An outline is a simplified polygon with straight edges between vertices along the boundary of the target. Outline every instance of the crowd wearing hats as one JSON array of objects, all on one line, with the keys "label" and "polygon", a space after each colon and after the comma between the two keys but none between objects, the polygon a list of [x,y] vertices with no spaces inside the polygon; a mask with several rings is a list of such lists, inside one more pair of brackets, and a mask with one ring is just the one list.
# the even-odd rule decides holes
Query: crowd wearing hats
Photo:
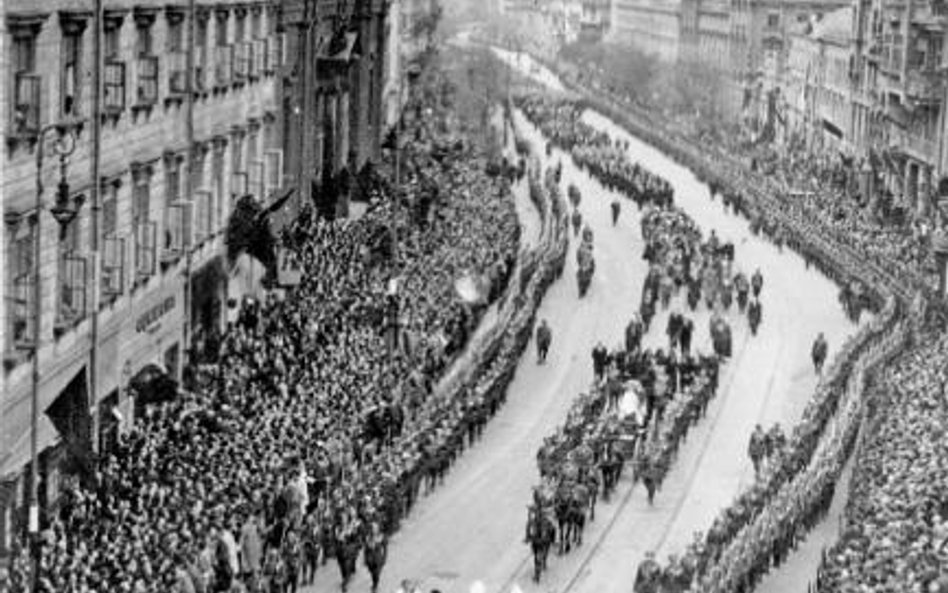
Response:
[{"label": "crowd wearing hats", "polygon": [[[457,137],[441,104],[433,103],[417,134],[417,149],[407,151],[407,179],[400,204],[384,181],[374,185],[369,212],[359,220],[328,221],[304,214],[284,241],[302,264],[302,283],[284,297],[249,303],[221,341],[219,363],[206,373],[206,388],[151,409],[97,466],[93,486],[65,491],[56,514],[45,519],[39,545],[38,593],[148,593],[259,590],[264,578],[272,591],[292,590],[311,579],[321,560],[337,557],[344,579],[350,575],[361,547],[379,546],[411,507],[424,483],[434,484],[496,406],[482,390],[464,390],[458,398],[431,398],[432,384],[451,359],[462,348],[484,305],[462,303],[455,294],[454,279],[472,272],[483,278],[485,295],[497,296],[506,284],[517,256],[519,225],[504,179],[485,176],[486,160],[481,150]],[[28,552],[24,547],[0,581],[0,592],[31,590]],[[430,208],[416,208],[420,195],[429,194]],[[395,225],[398,247],[391,243],[390,226]]]},{"label": "crowd wearing hats", "polygon": [[922,593],[948,593],[948,429],[948,402],[945,392],[948,375],[944,365],[932,362],[948,360],[948,337],[933,336],[888,368],[871,394],[872,413],[866,425],[864,440],[855,469],[841,539],[825,555],[817,580],[817,591],[851,592],[918,591]]}]

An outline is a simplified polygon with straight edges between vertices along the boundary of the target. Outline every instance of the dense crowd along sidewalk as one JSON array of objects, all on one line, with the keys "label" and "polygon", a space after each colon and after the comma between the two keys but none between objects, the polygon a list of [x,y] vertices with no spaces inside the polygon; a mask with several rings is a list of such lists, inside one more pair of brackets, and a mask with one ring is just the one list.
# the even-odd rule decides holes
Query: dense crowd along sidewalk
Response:
[{"label": "dense crowd along sidewalk", "polygon": [[870,392],[870,412],[862,447],[853,477],[849,502],[844,517],[845,527],[839,542],[826,552],[817,580],[817,590],[823,592],[865,591],[871,593],[887,591],[920,591],[924,593],[948,593],[948,425],[948,402],[945,398],[945,386],[948,380],[944,365],[931,362],[948,360],[948,338],[942,335],[928,337],[917,349],[906,354],[885,372]]},{"label": "dense crowd along sidewalk", "polygon": [[[261,590],[262,586],[294,588],[310,579],[323,560],[337,558],[344,577],[351,574],[361,550],[370,569],[384,562],[384,543],[424,489],[434,486],[463,447],[473,440],[497,404],[480,392],[466,392],[459,399],[430,397],[433,382],[465,343],[487,301],[500,295],[512,272],[517,255],[519,224],[503,178],[486,175],[487,158],[449,126],[450,115],[440,102],[428,102],[428,116],[416,130],[417,148],[408,152],[403,202],[393,213],[394,190],[381,181],[374,184],[369,212],[359,220],[326,221],[304,214],[284,241],[298,254],[304,282],[284,298],[248,304],[220,343],[220,362],[205,373],[203,386],[190,396],[154,408],[99,465],[91,483],[67,491],[56,515],[48,518],[40,539],[37,590],[51,593]],[[28,550],[22,549],[8,574],[0,574],[0,592],[31,591]],[[472,272],[484,278],[484,302],[473,306],[459,302],[454,292],[455,279]],[[389,231],[394,220],[399,242],[396,250]],[[404,331],[392,332],[392,319],[399,319]]]}]

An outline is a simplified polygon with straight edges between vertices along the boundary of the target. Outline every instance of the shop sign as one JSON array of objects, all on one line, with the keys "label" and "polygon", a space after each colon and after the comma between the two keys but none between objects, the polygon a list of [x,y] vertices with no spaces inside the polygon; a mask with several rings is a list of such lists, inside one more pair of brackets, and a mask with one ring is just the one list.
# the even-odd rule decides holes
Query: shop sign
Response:
[{"label": "shop sign", "polygon": [[138,318],[135,327],[137,333],[152,333],[160,327],[160,321],[164,316],[175,308],[176,300],[174,296],[170,296],[148,309]]}]

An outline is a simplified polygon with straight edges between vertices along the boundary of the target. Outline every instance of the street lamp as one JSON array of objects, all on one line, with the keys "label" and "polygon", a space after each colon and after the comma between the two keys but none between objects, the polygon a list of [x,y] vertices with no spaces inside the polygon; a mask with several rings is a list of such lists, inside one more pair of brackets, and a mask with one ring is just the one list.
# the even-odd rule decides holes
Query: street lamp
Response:
[{"label": "street lamp", "polygon": [[38,453],[38,433],[39,401],[41,329],[42,300],[41,281],[41,245],[43,181],[42,177],[44,153],[47,147],[47,137],[54,131],[57,136],[49,138],[49,147],[60,160],[60,180],[57,186],[56,200],[50,211],[61,226],[61,236],[77,215],[82,203],[82,198],[70,199],[69,187],[66,181],[67,159],[75,149],[76,139],[71,127],[61,124],[51,124],[43,127],[38,134],[36,153],[36,188],[35,201],[36,221],[34,231],[33,289],[34,289],[32,378],[30,443],[31,451],[28,532],[31,538],[33,569],[33,588],[35,592],[39,574],[39,558]]}]

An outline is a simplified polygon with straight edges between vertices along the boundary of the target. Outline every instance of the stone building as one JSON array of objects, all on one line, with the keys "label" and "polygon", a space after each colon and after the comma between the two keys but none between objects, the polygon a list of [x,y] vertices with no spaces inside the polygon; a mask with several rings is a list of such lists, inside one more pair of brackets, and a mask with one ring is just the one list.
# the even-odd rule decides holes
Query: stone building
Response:
[{"label": "stone building", "polygon": [[944,44],[948,28],[948,10],[942,2],[886,1],[869,0],[857,2],[853,36],[858,42],[854,58],[855,81],[862,107],[859,112],[865,159],[863,186],[874,199],[881,192],[887,193],[909,213],[927,214],[938,197],[936,189],[948,168],[946,156],[946,97]]},{"label": "stone building", "polygon": [[2,67],[9,82],[0,100],[4,120],[3,191],[4,236],[3,387],[0,399],[0,554],[5,550],[15,523],[22,526],[29,485],[31,411],[36,405],[40,507],[53,507],[63,486],[65,463],[87,465],[95,451],[107,449],[136,413],[128,386],[159,373],[178,380],[188,359],[196,360],[224,323],[228,299],[238,297],[246,284],[224,264],[224,231],[234,200],[248,194],[264,202],[284,186],[283,128],[275,84],[285,64],[279,5],[273,1],[105,0],[100,14],[92,0],[8,0],[4,5]]},{"label": "stone building", "polygon": [[384,124],[382,107],[385,84],[386,19],[387,3],[383,0],[356,0],[345,3],[322,0],[283,0],[283,13],[286,31],[288,63],[280,91],[284,117],[283,145],[288,175],[286,194],[280,198],[290,204],[298,204],[312,199],[323,216],[347,216],[350,196],[359,194],[356,179],[366,162],[379,158]]}]

